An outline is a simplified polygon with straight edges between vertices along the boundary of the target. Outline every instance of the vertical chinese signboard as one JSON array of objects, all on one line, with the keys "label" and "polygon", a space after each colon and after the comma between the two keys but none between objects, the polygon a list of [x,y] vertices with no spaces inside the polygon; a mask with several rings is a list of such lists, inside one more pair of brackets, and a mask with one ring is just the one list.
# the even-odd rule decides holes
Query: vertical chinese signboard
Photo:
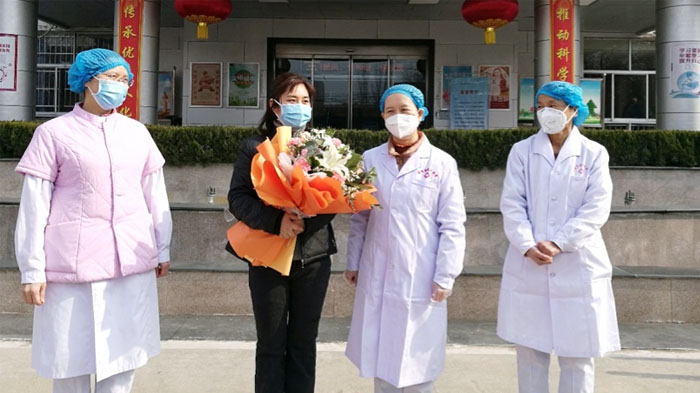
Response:
[{"label": "vertical chinese signboard", "polygon": [[141,43],[143,20],[143,0],[119,0],[118,47],[118,53],[129,63],[131,70],[134,75],[134,84],[130,89],[124,104],[120,107],[119,112],[124,115],[139,120],[139,106],[140,102],[139,97],[140,83],[139,79],[140,73]]},{"label": "vertical chinese signboard", "polygon": [[574,34],[574,15],[575,9],[573,0],[550,0],[550,21],[551,31],[550,35],[551,49],[550,62],[551,66],[550,75],[551,80],[563,81],[574,83],[574,43],[575,39]]}]

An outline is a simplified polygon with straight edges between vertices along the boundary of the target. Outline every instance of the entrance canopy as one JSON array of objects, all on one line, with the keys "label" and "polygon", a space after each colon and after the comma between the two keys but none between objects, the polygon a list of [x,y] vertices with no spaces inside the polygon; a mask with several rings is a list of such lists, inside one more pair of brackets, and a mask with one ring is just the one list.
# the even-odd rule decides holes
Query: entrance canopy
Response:
[{"label": "entrance canopy", "polygon": [[[329,19],[371,19],[432,20],[462,20],[460,11],[463,0],[433,0],[431,5],[423,5],[411,4],[425,1],[405,0],[290,0],[272,3],[268,0],[233,0],[233,10],[229,18]],[[647,31],[655,26],[655,0],[581,0],[582,33],[635,33]],[[102,28],[114,25],[114,0],[39,0],[39,19],[68,28]],[[183,20],[174,10],[174,0],[161,0],[161,27],[178,27],[183,25]],[[535,0],[520,0],[518,19],[521,23],[528,21],[534,24]]]}]

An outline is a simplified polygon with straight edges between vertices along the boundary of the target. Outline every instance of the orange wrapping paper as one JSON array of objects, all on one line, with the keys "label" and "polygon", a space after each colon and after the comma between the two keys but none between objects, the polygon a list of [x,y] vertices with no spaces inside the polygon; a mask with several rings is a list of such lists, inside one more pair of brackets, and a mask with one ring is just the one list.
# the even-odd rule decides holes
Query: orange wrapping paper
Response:
[{"label": "orange wrapping paper", "polygon": [[[375,188],[355,193],[353,207],[343,194],[341,182],[329,177],[315,176],[308,180],[300,166],[294,166],[290,182],[279,167],[278,158],[279,152],[289,152],[287,144],[291,136],[291,127],[279,127],[272,141],[266,140],[257,147],[258,152],[251,161],[251,178],[258,196],[270,206],[297,208],[307,215],[352,213],[368,209],[379,202],[371,194]],[[251,228],[239,221],[227,231],[227,237],[236,254],[250,261],[253,266],[265,266],[273,269],[285,276],[289,276],[296,238],[287,239]]]}]

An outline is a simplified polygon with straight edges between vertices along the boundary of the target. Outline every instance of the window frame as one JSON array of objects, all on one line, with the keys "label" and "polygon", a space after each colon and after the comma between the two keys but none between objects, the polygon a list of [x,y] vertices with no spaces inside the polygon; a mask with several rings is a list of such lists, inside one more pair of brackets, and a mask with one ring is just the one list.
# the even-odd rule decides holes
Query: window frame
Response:
[{"label": "window frame", "polygon": [[[653,128],[656,124],[656,117],[650,117],[650,102],[653,98],[656,108],[658,105],[656,94],[650,97],[650,76],[656,76],[656,70],[635,70],[632,61],[632,49],[634,41],[655,41],[650,39],[634,37],[596,36],[586,36],[584,39],[584,45],[591,40],[599,41],[612,40],[618,41],[623,40],[627,40],[627,53],[628,59],[627,70],[599,70],[583,69],[583,77],[602,78],[605,82],[603,85],[605,89],[610,89],[610,111],[605,111],[603,120],[606,128],[616,128],[624,125],[628,130],[637,129]],[[615,80],[616,76],[643,76],[645,79],[645,118],[631,118],[615,117]],[[606,78],[609,74],[611,77],[611,81],[608,85]],[[607,96],[607,92],[603,94],[605,100]]]},{"label": "window frame", "polygon": [[[75,103],[80,101],[80,95],[76,94],[77,98],[75,102],[63,101],[63,94],[68,91],[69,95],[73,95],[67,87],[67,76],[65,80],[66,85],[58,86],[62,81],[59,74],[70,68],[78,52],[78,48],[85,39],[102,40],[100,47],[112,50],[113,42],[113,32],[106,30],[87,31],[57,30],[51,29],[41,32],[37,38],[37,63],[35,73],[35,105],[37,118],[53,118],[69,112],[60,110],[62,108],[72,108]],[[53,91],[53,111],[39,110],[38,104],[40,91]],[[59,38],[65,38],[70,49],[66,52],[50,51],[50,48],[58,46],[49,44],[47,41]],[[40,86],[39,72],[54,72],[53,84]],[[70,61],[62,62],[56,61],[57,56],[70,57]],[[39,63],[39,59],[43,56],[48,56],[51,61]],[[45,108],[49,105],[40,105]]]}]

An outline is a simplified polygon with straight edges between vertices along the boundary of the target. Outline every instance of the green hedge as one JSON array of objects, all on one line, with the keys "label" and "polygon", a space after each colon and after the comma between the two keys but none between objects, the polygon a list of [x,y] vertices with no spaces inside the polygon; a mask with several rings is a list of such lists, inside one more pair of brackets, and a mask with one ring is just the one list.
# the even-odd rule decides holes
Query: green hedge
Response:
[{"label": "green hedge", "polygon": [[[654,130],[640,131],[597,130],[584,130],[586,136],[601,143],[608,149],[611,159],[610,164],[617,166],[653,166],[700,167],[700,132]],[[257,132],[254,128],[245,128],[229,126],[189,126],[175,127],[154,125],[148,127],[154,139],[170,165],[233,163],[241,140]],[[533,134],[535,129],[476,130],[432,130],[425,130],[432,144],[445,150],[457,159],[460,167],[476,170],[484,168],[494,169],[504,167],[509,150],[514,143]],[[38,123],[28,122],[0,122],[0,158],[17,158],[22,155]],[[359,152],[369,149],[386,141],[388,133],[363,130],[334,130],[335,135]]]}]

